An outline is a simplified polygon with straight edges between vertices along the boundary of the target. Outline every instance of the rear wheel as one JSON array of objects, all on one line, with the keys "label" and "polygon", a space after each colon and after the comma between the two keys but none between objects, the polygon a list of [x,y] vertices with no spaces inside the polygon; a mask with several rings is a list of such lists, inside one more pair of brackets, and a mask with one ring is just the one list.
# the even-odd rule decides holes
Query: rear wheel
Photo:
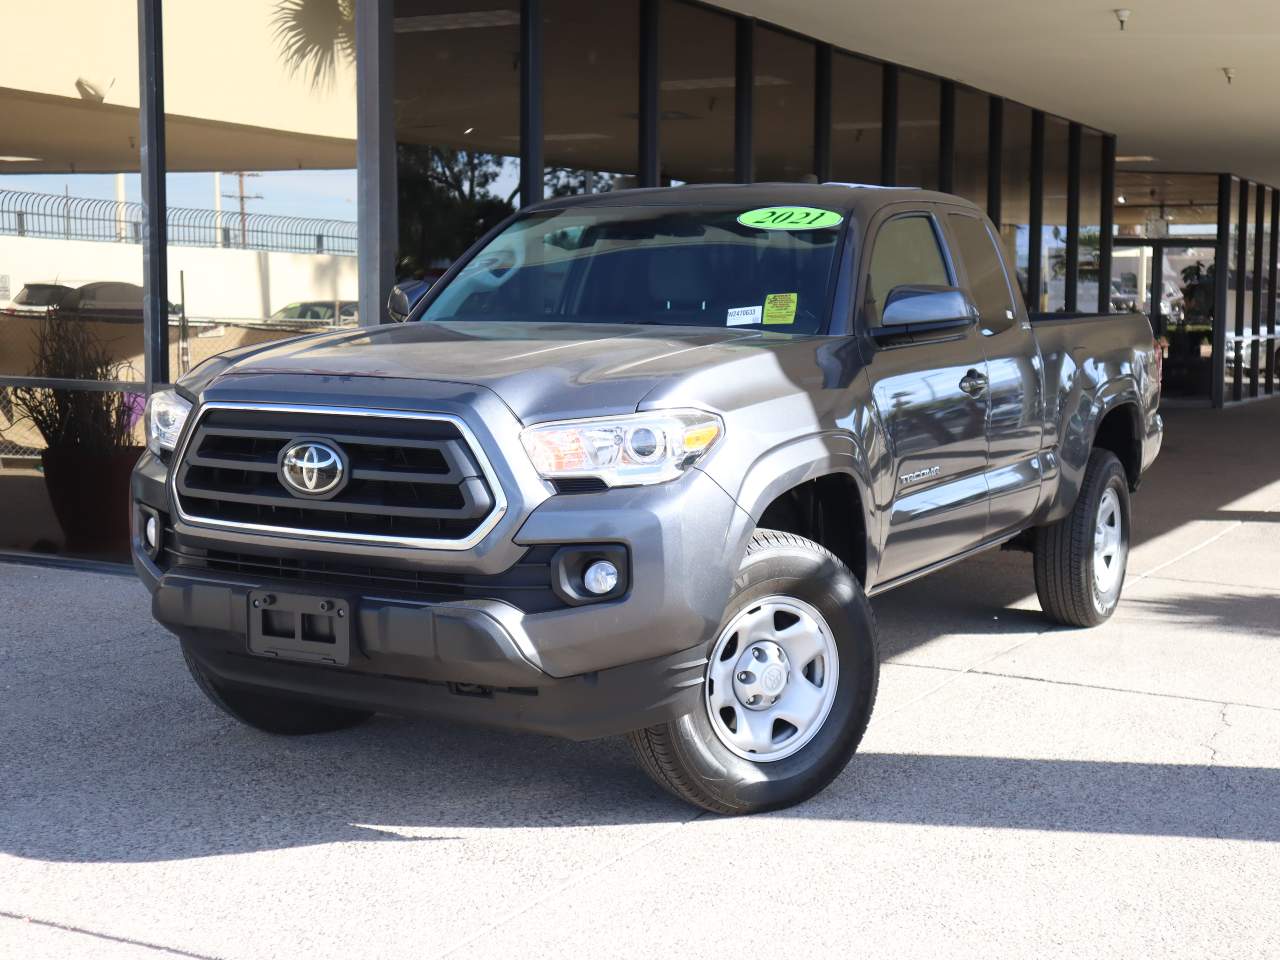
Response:
[{"label": "rear wheel", "polygon": [[793,534],[758,529],[749,544],[725,618],[711,649],[699,709],[675,721],[633,732],[628,736],[639,763],[656,782],[685,801],[716,813],[745,814],[790,806],[822,790],[845,768],[861,739],[872,712],[878,681],[878,661],[873,614],[860,584],[844,564],[819,545]]},{"label": "rear wheel", "polygon": [[265,732],[282,735],[302,735],[337,731],[360,724],[372,716],[372,712],[355,710],[294,698],[268,691],[224,685],[214,680],[184,648],[183,655],[189,670],[201,690],[212,703],[240,722]]},{"label": "rear wheel", "polygon": [[1118,605],[1126,573],[1130,533],[1130,508],[1127,475],[1114,453],[1097,448],[1091,453],[1081,490],[1069,516],[1037,530],[1034,551],[1035,582],[1042,609],[1053,619],[1068,626],[1091,627],[1106,621]]}]

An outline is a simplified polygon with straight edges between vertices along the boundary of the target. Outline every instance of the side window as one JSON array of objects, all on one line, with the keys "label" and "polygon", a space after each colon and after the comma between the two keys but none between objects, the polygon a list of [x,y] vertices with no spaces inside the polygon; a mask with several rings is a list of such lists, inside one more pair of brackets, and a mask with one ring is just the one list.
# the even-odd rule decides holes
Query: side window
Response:
[{"label": "side window", "polygon": [[1017,314],[1006,274],[1001,259],[985,223],[980,218],[959,214],[950,214],[948,220],[956,241],[956,251],[963,265],[970,287],[970,292],[978,309],[982,324],[986,329],[996,333],[1005,331],[1017,323]]},{"label": "side window", "polygon": [[935,229],[930,218],[924,215],[908,215],[889,220],[880,229],[876,237],[867,280],[868,288],[865,301],[870,323],[877,326],[886,299],[895,287],[906,285],[926,285],[949,286],[951,281]]}]

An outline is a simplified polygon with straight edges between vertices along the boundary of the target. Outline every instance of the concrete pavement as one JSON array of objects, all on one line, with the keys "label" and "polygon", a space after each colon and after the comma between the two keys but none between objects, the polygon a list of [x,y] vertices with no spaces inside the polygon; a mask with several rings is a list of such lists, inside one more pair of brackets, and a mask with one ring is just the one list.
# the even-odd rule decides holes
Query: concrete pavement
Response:
[{"label": "concrete pavement", "polygon": [[617,740],[580,744],[386,717],[346,733],[296,740],[274,739],[237,726],[208,706],[186,675],[172,639],[150,622],[145,594],[131,578],[0,563],[0,958],[272,958],[780,956],[980,957],[1280,957],[1280,491],[1279,402],[1225,411],[1171,411],[1165,452],[1135,502],[1137,535],[1124,602],[1108,625],[1087,633],[1053,628],[1039,615],[1027,555],[994,552],[876,600],[886,660],[876,715],[857,759],[829,791],[792,811],[740,821],[698,815],[650,786]]}]

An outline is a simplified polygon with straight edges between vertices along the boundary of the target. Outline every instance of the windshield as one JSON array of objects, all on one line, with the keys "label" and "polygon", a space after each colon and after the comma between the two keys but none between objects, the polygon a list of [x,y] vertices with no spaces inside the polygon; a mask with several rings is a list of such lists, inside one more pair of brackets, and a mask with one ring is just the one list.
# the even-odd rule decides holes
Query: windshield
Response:
[{"label": "windshield", "polygon": [[585,207],[538,211],[515,220],[479,252],[425,309],[421,321],[486,320],[640,324],[752,328],[794,334],[813,334],[822,330],[844,212],[800,207],[714,209],[685,206]]}]

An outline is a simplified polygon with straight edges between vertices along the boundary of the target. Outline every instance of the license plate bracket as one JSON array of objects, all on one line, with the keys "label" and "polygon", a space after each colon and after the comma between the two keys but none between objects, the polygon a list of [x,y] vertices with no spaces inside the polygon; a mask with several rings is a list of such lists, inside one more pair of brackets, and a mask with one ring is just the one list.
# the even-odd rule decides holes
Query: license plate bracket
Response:
[{"label": "license plate bracket", "polygon": [[261,656],[340,666],[350,665],[352,606],[350,600],[338,597],[255,590],[248,594],[249,649],[251,653]]}]

